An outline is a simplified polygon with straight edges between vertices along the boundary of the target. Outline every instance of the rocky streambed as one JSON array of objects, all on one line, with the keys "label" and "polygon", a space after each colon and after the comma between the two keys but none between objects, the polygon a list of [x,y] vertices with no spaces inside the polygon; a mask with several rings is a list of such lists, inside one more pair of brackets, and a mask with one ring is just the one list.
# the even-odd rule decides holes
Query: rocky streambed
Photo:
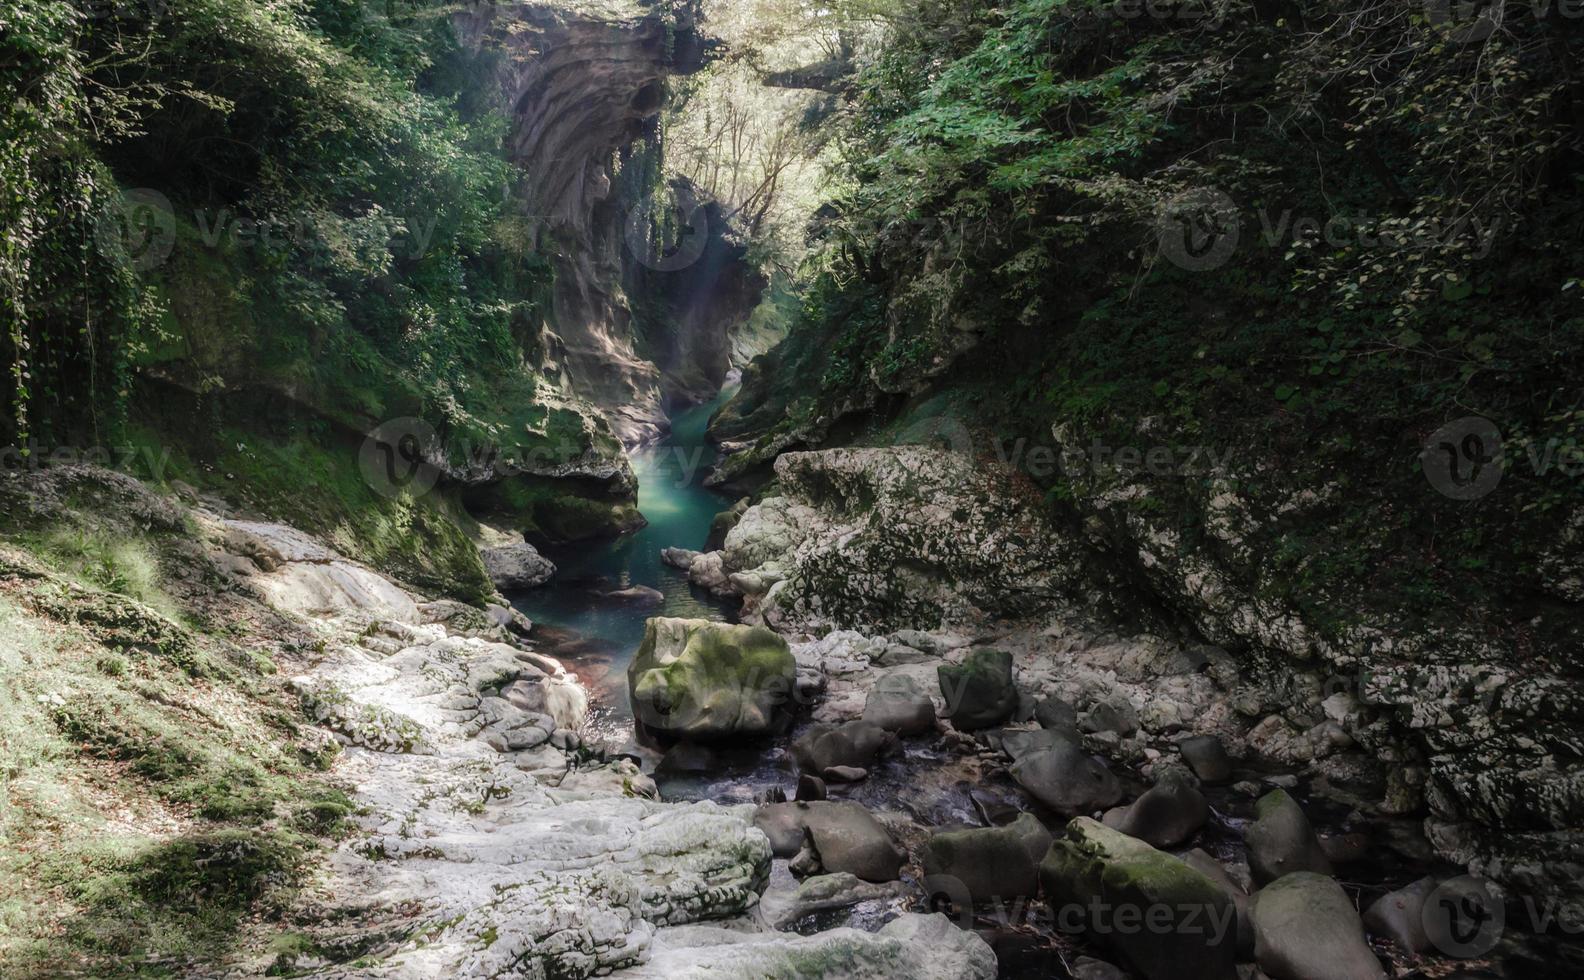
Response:
[{"label": "rocky streambed", "polygon": [[346,747],[334,770],[354,789],[359,831],[336,851],[294,916],[314,941],[263,966],[280,973],[328,978],[429,976],[940,977],[1331,977],[1576,975],[1576,949],[1516,919],[1527,895],[1451,861],[1428,835],[1421,800],[1392,790],[1371,728],[1393,722],[1358,691],[1338,690],[1280,709],[1233,653],[1178,638],[1101,630],[1063,595],[1077,558],[1013,496],[984,487],[945,454],[891,449],[784,457],[780,495],[726,512],[712,552],[667,551],[696,587],[743,599],[743,624],[653,616],[625,677],[639,739],[591,727],[588,692],[513,610],[425,601],[283,526],[226,522],[215,536],[231,574],[319,632],[323,649],[292,682],[312,720]]}]

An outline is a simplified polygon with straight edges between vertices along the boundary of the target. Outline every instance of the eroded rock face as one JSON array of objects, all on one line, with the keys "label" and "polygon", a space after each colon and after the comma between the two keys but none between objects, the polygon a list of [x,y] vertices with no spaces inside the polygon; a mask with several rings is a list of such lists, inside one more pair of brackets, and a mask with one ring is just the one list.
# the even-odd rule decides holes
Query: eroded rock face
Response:
[{"label": "eroded rock face", "polygon": [[[688,4],[660,9],[616,1],[598,6],[530,3],[474,5],[455,17],[459,33],[469,45],[505,52],[498,74],[500,110],[512,121],[507,150],[522,170],[530,214],[556,267],[551,316],[540,338],[538,368],[547,378],[601,408],[620,442],[630,447],[656,440],[668,426],[666,407],[706,400],[719,390],[732,366],[732,336],[756,304],[765,284],[722,212],[682,181],[644,198],[653,189],[617,175],[621,165],[642,169],[634,147],[655,139],[668,76],[693,72],[703,64],[705,41],[694,29]],[[674,253],[652,252],[647,239],[649,220],[674,204],[690,236]],[[661,322],[646,324],[646,356],[638,353],[633,306],[640,295],[669,312]]]},{"label": "eroded rock face", "polygon": [[748,593],[749,613],[780,629],[808,631],[825,624],[880,633],[903,628],[923,629],[1034,609],[1055,598],[1074,566],[1063,541],[1038,519],[1031,505],[989,481],[967,456],[913,446],[892,449],[848,449],[782,455],[774,467],[784,493],[750,508],[726,536],[721,563],[726,574],[758,572],[757,581],[769,583],[764,593]]},{"label": "eroded rock face", "polygon": [[[1426,835],[1440,855],[1515,891],[1556,897],[1564,919],[1577,927],[1584,877],[1584,840],[1569,815],[1584,810],[1584,776],[1568,746],[1584,716],[1584,696],[1575,682],[1539,663],[1527,671],[1477,637],[1395,629],[1399,623],[1323,635],[1293,609],[1249,591],[1248,580],[1264,576],[1245,544],[1256,518],[1229,487],[1216,492],[1210,527],[1216,548],[1195,547],[1131,502],[1151,491],[1141,484],[1084,486],[1082,532],[1053,529],[961,455],[915,447],[788,452],[775,462],[782,492],[748,509],[717,551],[698,557],[693,580],[745,597],[745,615],[792,633],[856,637],[843,646],[863,650],[862,665],[830,671],[832,695],[816,712],[825,721],[856,715],[842,691],[877,680],[886,634],[970,632],[991,613],[1009,623],[995,645],[1014,649],[1014,681],[1029,698],[1058,697],[1115,744],[1119,757],[1136,760],[1149,740],[1215,737],[1226,753],[1204,740],[1183,742],[1183,755],[1209,783],[1230,779],[1229,761],[1301,771],[1323,792],[1389,817],[1424,815]],[[1132,580],[1187,618],[1210,643],[1179,643],[1152,635],[1112,636],[1084,627],[1068,588],[1106,593],[1118,587],[1080,557],[1094,547],[1137,570]],[[1315,501],[1294,501],[1283,519],[1303,519]],[[1063,445],[1077,437],[1057,431]]]}]

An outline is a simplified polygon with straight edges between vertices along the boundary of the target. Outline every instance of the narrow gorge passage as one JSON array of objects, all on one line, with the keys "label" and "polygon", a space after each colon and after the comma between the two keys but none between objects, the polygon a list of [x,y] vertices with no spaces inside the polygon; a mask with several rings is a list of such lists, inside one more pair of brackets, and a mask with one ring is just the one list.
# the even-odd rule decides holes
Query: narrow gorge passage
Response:
[{"label": "narrow gorge passage", "polygon": [[[643,637],[646,619],[655,615],[735,621],[737,601],[713,596],[704,588],[690,584],[686,572],[660,560],[664,548],[699,549],[705,544],[712,520],[735,499],[702,485],[716,451],[704,435],[710,417],[736,391],[728,389],[709,402],[686,408],[669,418],[669,433],[655,444],[637,449],[629,455],[637,485],[637,507],[647,523],[638,531],[612,539],[546,550],[559,569],[549,585],[510,595],[514,606],[536,623],[535,637],[542,647],[566,663],[593,691],[597,700],[591,724],[609,736],[626,732],[631,724],[625,668]],[[631,591],[636,587],[656,590],[659,595]],[[628,594],[613,598],[605,594],[628,590]]]}]

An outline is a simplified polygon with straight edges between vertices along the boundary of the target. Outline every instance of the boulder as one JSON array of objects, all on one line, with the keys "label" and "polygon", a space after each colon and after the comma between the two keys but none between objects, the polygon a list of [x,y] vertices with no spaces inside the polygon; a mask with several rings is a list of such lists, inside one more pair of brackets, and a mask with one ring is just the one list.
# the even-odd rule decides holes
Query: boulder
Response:
[{"label": "boulder", "polygon": [[1012,656],[1004,651],[987,648],[973,650],[959,665],[944,664],[937,668],[940,688],[945,704],[945,713],[957,730],[970,731],[996,726],[1009,719],[1017,705],[1018,697],[1012,678]]},{"label": "boulder", "polygon": [[1245,832],[1251,870],[1256,881],[1262,885],[1294,872],[1305,871],[1325,875],[1332,874],[1332,866],[1301,807],[1284,790],[1276,789],[1260,798],[1255,805],[1257,817]]},{"label": "boulder", "polygon": [[808,773],[804,773],[799,776],[794,798],[798,801],[815,801],[827,799],[827,788],[823,778]]},{"label": "boulder", "polygon": [[808,801],[801,801],[794,803],[772,803],[757,807],[753,819],[753,825],[764,834],[769,841],[773,855],[777,858],[792,858],[801,850],[807,837],[805,823]]},{"label": "boulder", "polygon": [[1000,740],[1002,749],[1014,762],[1028,755],[1049,749],[1059,744],[1067,744],[1081,747],[1081,742],[1076,732],[1068,729],[1060,728],[1030,730],[1008,730],[1002,733]]},{"label": "boulder", "polygon": [[1106,765],[1086,753],[1073,740],[1056,739],[1023,755],[1010,767],[1011,776],[1026,790],[1047,807],[1064,816],[1088,814],[1114,806],[1122,796],[1122,785]]},{"label": "boulder", "polygon": [[1081,728],[1087,732],[1114,732],[1123,737],[1127,737],[1140,729],[1137,709],[1127,697],[1118,693],[1114,693],[1101,699],[1091,706],[1081,720]]},{"label": "boulder", "polygon": [[1038,872],[1046,898],[1061,923],[1079,915],[1089,931],[1115,950],[1132,971],[1147,980],[1231,980],[1235,977],[1236,913],[1232,900],[1214,882],[1172,856],[1082,816],[1069,823],[1064,834],[1055,839]]},{"label": "boulder", "polygon": [[1340,885],[1329,876],[1300,870],[1284,876],[1262,888],[1252,899],[1251,915],[1255,936],[1255,958],[1261,969],[1274,980],[1384,980],[1386,975],[1367,943],[1359,915]]},{"label": "boulder", "polygon": [[1157,783],[1130,805],[1106,812],[1103,823],[1107,826],[1161,848],[1177,846],[1191,839],[1205,823],[1209,814],[1208,803],[1186,774],[1168,768]]},{"label": "boulder", "polygon": [[872,723],[888,731],[904,736],[926,733],[935,729],[936,714],[930,693],[916,676],[905,674],[887,674],[880,679],[867,695],[862,717],[864,721]]},{"label": "boulder", "polygon": [[487,573],[497,588],[503,590],[518,590],[532,588],[542,585],[552,577],[556,570],[554,565],[527,542],[514,542],[503,546],[481,549],[480,555]]},{"label": "boulder", "polygon": [[1177,744],[1185,762],[1198,778],[1207,785],[1220,785],[1229,782],[1232,777],[1232,762],[1219,739],[1211,734],[1187,738]]},{"label": "boulder", "polygon": [[574,678],[567,676],[530,676],[516,679],[500,688],[501,697],[519,709],[534,714],[544,715],[553,720],[555,728],[580,728],[588,716],[588,694]]},{"label": "boulder", "polygon": [[829,769],[845,767],[866,769],[872,767],[879,756],[895,745],[895,737],[879,726],[867,721],[854,720],[835,727],[819,724],[813,726],[792,743],[790,750],[801,771],[822,775]]},{"label": "boulder", "polygon": [[660,556],[662,563],[684,571],[689,570],[694,560],[699,556],[700,552],[679,548],[668,547],[661,549]]},{"label": "boulder", "polygon": [[867,881],[880,882],[896,880],[907,855],[892,839],[883,826],[860,804],[844,801],[818,801],[766,805],[757,809],[753,822],[769,840],[776,857],[795,857],[807,841],[818,854],[819,864],[826,873],[849,873]]},{"label": "boulder", "polygon": [[1181,860],[1214,882],[1233,901],[1237,916],[1237,935],[1238,955],[1245,959],[1252,958],[1254,946],[1252,925],[1249,915],[1249,896],[1243,885],[1233,878],[1222,864],[1204,850],[1196,848],[1181,856]]},{"label": "boulder", "polygon": [[649,618],[644,638],[628,670],[629,693],[635,720],[641,731],[664,737],[705,741],[740,736],[760,736],[783,730],[791,715],[796,664],[784,639],[767,629],[693,619]]},{"label": "boulder", "polygon": [[926,877],[925,887],[934,894],[943,893],[956,900],[965,899],[982,908],[998,898],[1004,901],[1036,895],[1039,883],[1038,866],[1051,844],[1051,834],[1032,814],[1024,813],[1012,824],[1002,827],[938,831],[925,843],[921,860]]},{"label": "boulder", "polygon": [[1035,704],[1034,718],[1042,728],[1076,731],[1078,720],[1076,708],[1067,701],[1053,697],[1048,697]]},{"label": "boulder", "polygon": [[1391,941],[1404,952],[1410,954],[1422,953],[1431,948],[1431,940],[1424,926],[1424,904],[1438,886],[1434,877],[1425,877],[1402,888],[1383,895],[1370,906],[1363,917],[1363,923],[1371,933]]}]

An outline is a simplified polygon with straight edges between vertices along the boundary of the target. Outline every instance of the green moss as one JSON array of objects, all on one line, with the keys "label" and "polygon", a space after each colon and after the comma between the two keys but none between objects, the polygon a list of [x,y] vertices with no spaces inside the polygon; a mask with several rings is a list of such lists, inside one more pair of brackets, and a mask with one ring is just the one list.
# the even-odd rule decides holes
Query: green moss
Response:
[{"label": "green moss", "polygon": [[[298,746],[294,709],[281,690],[223,650],[225,642],[194,633],[136,600],[72,582],[17,553],[0,551],[0,976],[163,976],[185,962],[216,959],[234,943],[241,922],[280,913],[323,837],[340,833],[351,810],[349,798],[318,775]],[[171,581],[159,576],[148,584],[163,595],[175,595]]]},{"label": "green moss", "polygon": [[236,829],[139,844],[85,842],[42,858],[36,870],[40,882],[65,892],[81,911],[63,923],[65,940],[90,961],[123,975],[147,969],[138,963],[151,941],[168,956],[192,960],[203,960],[223,952],[233,940],[244,915],[283,908],[315,845],[311,839],[291,832]]}]

